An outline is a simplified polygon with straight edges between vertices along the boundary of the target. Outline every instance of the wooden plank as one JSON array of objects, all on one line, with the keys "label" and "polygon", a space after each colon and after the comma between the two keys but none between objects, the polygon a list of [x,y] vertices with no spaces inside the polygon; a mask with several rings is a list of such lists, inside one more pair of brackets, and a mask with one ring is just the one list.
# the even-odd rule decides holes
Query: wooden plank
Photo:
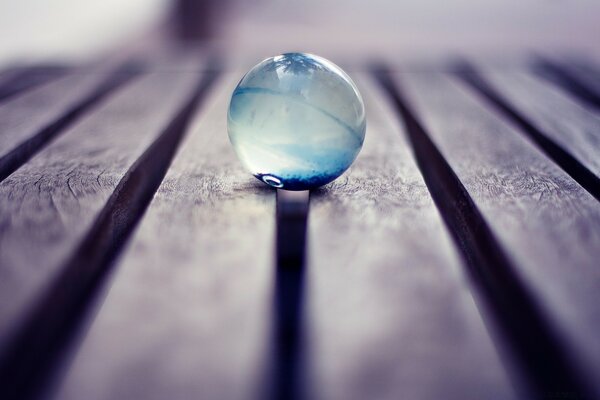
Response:
[{"label": "wooden plank", "polygon": [[584,375],[598,387],[598,374],[600,363],[600,346],[596,333],[599,329],[600,311],[596,298],[600,285],[597,272],[597,260],[600,247],[600,205],[594,198],[553,163],[509,124],[481,104],[482,100],[452,78],[439,74],[412,74],[403,77],[402,82],[435,143],[453,168],[493,231],[517,266],[519,275],[555,326],[560,337],[564,338],[573,358],[581,363]]},{"label": "wooden plank", "polygon": [[32,90],[4,104],[0,108],[0,157],[2,157],[25,140],[36,134],[50,123],[63,115],[81,101],[81,97],[88,93],[97,84],[106,77],[106,73],[74,72],[67,76],[45,85]]},{"label": "wooden plank", "polygon": [[207,102],[206,110],[200,113],[117,268],[113,283],[56,396],[61,399],[112,399],[116,398],[173,399],[201,398],[206,399],[224,399],[261,398],[259,383],[264,373],[269,339],[271,308],[275,206],[275,191],[262,184],[243,169],[233,153],[227,137],[225,111],[233,88],[239,79],[240,73],[227,75]]},{"label": "wooden plank", "polygon": [[556,61],[551,58],[538,58],[533,64],[533,70],[540,76],[568,93],[579,101],[583,102],[589,107],[598,111],[600,110],[600,74],[598,69],[594,67],[593,63],[589,61],[585,61],[569,59],[562,57],[563,61]]},{"label": "wooden plank", "polygon": [[0,184],[0,209],[2,233],[0,237],[0,273],[3,278],[0,282],[0,327],[0,354],[6,353],[9,339],[28,316],[38,297],[54,279],[92,224],[119,182],[131,165],[155,139],[189,95],[191,83],[198,79],[196,74],[169,75],[151,74],[141,79],[103,105],[93,114],[82,120],[16,172]]},{"label": "wooden plank", "polygon": [[507,98],[516,108],[520,110],[543,132],[562,147],[568,151],[600,178],[600,118],[577,103],[558,87],[548,84],[522,72],[505,73],[501,72],[485,74],[486,78],[492,82]]},{"label": "wooden plank", "polygon": [[[393,79],[393,72],[383,69],[374,71],[374,75],[385,90],[406,127],[418,165],[435,203],[464,260],[465,270],[473,282],[478,305],[483,308],[498,337],[497,343],[507,350],[511,365],[521,378],[519,387],[523,398],[541,398],[554,397],[558,393],[574,393],[586,398],[589,390],[570,360],[570,356],[563,346],[563,340],[557,336],[552,325],[539,309],[537,302],[519,277],[516,266],[509,258],[460,180],[432,141],[402,90]],[[500,109],[505,110],[507,106],[502,105]],[[476,87],[480,88],[480,78]]]},{"label": "wooden plank", "polygon": [[42,85],[67,73],[67,68],[59,66],[32,66],[28,67],[14,68],[7,71],[0,72],[0,103],[7,101],[8,99],[36,86]]},{"label": "wooden plank", "polygon": [[359,83],[367,105],[368,130],[364,147],[356,162],[346,174],[330,185],[313,193],[309,218],[306,323],[305,349],[308,398],[347,399],[377,398],[382,399],[413,398],[423,399],[514,398],[511,389],[471,295],[469,283],[462,270],[456,253],[416,165],[398,120],[373,82],[362,76]]},{"label": "wooden plank", "polygon": [[539,149],[587,191],[600,201],[600,179],[575,157],[538,128],[530,119],[514,106],[489,82],[474,68],[468,64],[464,64],[462,71],[458,71],[454,74],[481,96],[485,102],[489,104],[531,141],[537,145]]},{"label": "wooden plank", "polygon": [[[54,139],[94,106],[107,97],[110,93],[130,80],[134,77],[134,72],[121,69],[109,72],[105,77],[101,74],[74,74],[58,82],[58,85],[52,85],[44,91],[37,92],[16,101],[5,108],[0,108],[0,112],[3,124],[3,134],[0,143],[0,181],[4,179],[17,169],[49,142]],[[64,96],[68,101],[61,100]],[[72,90],[73,85],[78,89]]]}]

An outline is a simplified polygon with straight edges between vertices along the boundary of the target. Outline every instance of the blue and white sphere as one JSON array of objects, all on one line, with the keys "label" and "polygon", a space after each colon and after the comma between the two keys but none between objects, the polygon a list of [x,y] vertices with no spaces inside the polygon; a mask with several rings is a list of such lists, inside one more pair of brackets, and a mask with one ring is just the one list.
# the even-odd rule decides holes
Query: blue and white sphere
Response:
[{"label": "blue and white sphere", "polygon": [[238,156],[247,169],[256,177],[271,186],[289,190],[306,190],[329,183],[341,175],[352,163],[360,151],[365,137],[366,121],[364,104],[356,86],[344,71],[326,59],[306,53],[288,53],[264,60],[249,71],[242,79],[233,92],[228,111],[228,131],[230,140]]}]

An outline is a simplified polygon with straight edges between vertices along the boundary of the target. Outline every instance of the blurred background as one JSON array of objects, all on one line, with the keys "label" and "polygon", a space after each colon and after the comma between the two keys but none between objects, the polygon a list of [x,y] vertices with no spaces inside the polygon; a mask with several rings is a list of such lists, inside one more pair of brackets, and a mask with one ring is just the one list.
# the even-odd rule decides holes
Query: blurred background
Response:
[{"label": "blurred background", "polygon": [[449,54],[478,55],[500,58],[532,51],[582,53],[594,58],[598,52],[600,33],[600,2],[595,0],[447,0],[443,1],[425,0],[348,0],[344,1],[328,0],[224,0],[220,1],[168,0],[18,0],[0,0],[0,66],[41,61],[75,62],[90,60],[112,51],[143,43],[192,43],[224,49],[230,59],[264,56],[286,51],[308,51],[339,58],[351,59],[389,53],[409,59],[442,56]]}]

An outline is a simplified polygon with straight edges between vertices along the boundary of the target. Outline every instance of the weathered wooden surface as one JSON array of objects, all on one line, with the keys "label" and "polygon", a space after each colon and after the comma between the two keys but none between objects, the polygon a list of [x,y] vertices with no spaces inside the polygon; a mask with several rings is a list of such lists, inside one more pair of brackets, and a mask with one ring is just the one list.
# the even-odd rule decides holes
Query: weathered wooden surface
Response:
[{"label": "weathered wooden surface", "polygon": [[600,70],[598,67],[599,63],[588,58],[557,56],[553,57],[537,59],[533,64],[533,70],[541,77],[551,84],[562,89],[571,96],[597,112],[600,111]]},{"label": "weathered wooden surface", "polygon": [[[510,358],[511,339],[499,335],[493,308],[487,307],[454,227],[447,222],[448,212],[431,194],[449,187],[432,187],[413,139],[407,140],[406,119],[357,61],[352,69],[367,104],[368,128],[365,146],[353,167],[337,181],[311,193],[309,211],[306,249],[296,235],[282,234],[286,219],[276,214],[275,192],[248,175],[234,156],[226,136],[227,99],[243,71],[227,74],[209,93],[156,194],[131,237],[121,237],[114,251],[118,257],[100,295],[89,293],[93,306],[77,317],[91,322],[65,350],[67,363],[61,366],[62,379],[53,379],[55,399],[171,398],[175,399],[308,398],[322,399],[469,398],[502,399],[520,398],[521,361]],[[504,115],[462,81],[427,68],[428,72],[396,74],[433,142],[466,189],[523,286],[568,353],[570,364],[599,390],[600,342],[596,338],[600,323],[598,259],[600,246],[600,204]],[[34,156],[0,184],[0,357],[48,289],[94,229],[114,195],[129,196],[119,183],[139,178],[128,175],[151,150],[181,113],[204,69],[190,50],[183,50],[185,61],[169,54],[138,59],[157,73],[143,74],[86,111],[50,143],[40,143]],[[599,117],[592,107],[563,88],[528,72],[490,72],[482,67],[482,73],[516,110],[594,173],[599,176]],[[73,109],[106,74],[70,74],[23,92],[0,105],[0,158]],[[105,251],[103,245],[90,242],[88,251]],[[49,325],[60,319],[58,313],[41,320]],[[124,219],[132,230],[137,220]],[[112,205],[117,220],[120,203]]]},{"label": "weathered wooden surface", "polygon": [[100,81],[106,77],[106,73],[82,73],[70,74],[62,78],[31,90],[5,103],[0,106],[0,157],[4,157],[9,152],[26,140],[34,136],[44,128],[60,118],[81,101],[83,97],[97,85]]},{"label": "weathered wooden surface", "polygon": [[260,380],[267,374],[274,261],[275,192],[245,172],[234,155],[227,138],[225,112],[230,94],[241,74],[227,74],[200,111],[167,175],[117,267],[112,285],[67,376],[57,395],[58,399],[112,399],[116,398],[175,399],[203,398],[208,399],[233,399],[261,397],[265,393]]},{"label": "weathered wooden surface", "polygon": [[67,73],[67,68],[56,66],[35,66],[31,67],[25,67],[6,70],[0,72],[0,103],[7,101],[10,98],[37,86],[42,85]]},{"label": "weathered wooden surface", "polygon": [[600,178],[600,117],[576,101],[566,93],[555,86],[548,85],[528,74],[522,72],[504,73],[486,73],[487,78],[495,84],[507,97],[516,108],[520,110],[537,126],[547,135],[574,156]]},{"label": "weathered wooden surface", "polygon": [[358,160],[342,178],[313,194],[309,219],[309,261],[307,275],[306,349],[308,382],[315,398],[339,399],[388,398],[450,399],[471,398],[512,398],[511,389],[469,290],[469,284],[461,268],[456,254],[417,167],[397,118],[367,75],[363,74],[359,82],[367,105],[368,123],[366,142]]},{"label": "weathered wooden surface", "polygon": [[0,184],[2,234],[0,238],[0,291],[2,298],[0,309],[0,325],[8,327],[0,332],[0,349],[4,352],[8,337],[27,315],[35,300],[57,273],[89,228],[120,180],[134,161],[142,154],[181,105],[196,75],[183,74],[178,76],[166,75],[149,75],[132,84],[128,89],[119,93],[92,114],[85,118]]},{"label": "weathered wooden surface", "polygon": [[593,382],[600,360],[600,342],[596,339],[600,321],[600,308],[595,300],[600,286],[597,257],[600,246],[600,205],[594,198],[547,158],[519,132],[490,109],[482,105],[480,98],[456,80],[440,74],[414,74],[402,79],[435,143],[453,168],[505,249],[518,267],[518,273],[563,337],[569,338],[567,347],[573,351],[573,357],[586,364],[585,370]]}]

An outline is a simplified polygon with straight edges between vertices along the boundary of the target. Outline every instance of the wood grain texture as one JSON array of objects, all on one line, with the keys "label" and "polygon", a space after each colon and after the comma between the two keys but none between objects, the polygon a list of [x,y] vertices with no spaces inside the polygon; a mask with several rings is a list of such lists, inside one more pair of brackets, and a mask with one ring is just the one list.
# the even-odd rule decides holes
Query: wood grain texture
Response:
[{"label": "wood grain texture", "polygon": [[0,72],[0,104],[8,99],[36,86],[42,85],[67,73],[67,67],[53,66],[31,66],[29,67],[16,68],[6,71]]},{"label": "wood grain texture", "polygon": [[83,119],[25,165],[0,184],[0,277],[0,327],[0,351],[5,346],[7,339],[28,313],[38,295],[54,278],[87,231],[113,191],[130,166],[156,138],[185,100],[198,76],[194,74],[171,75],[151,74],[133,83],[128,89],[118,93],[95,112]]},{"label": "wood grain texture", "polygon": [[523,72],[505,73],[498,72],[485,74],[486,78],[490,80],[507,98],[514,106],[522,112],[549,137],[573,155],[596,175],[600,177],[600,117],[572,99],[569,95],[559,88],[549,84]]},{"label": "wood grain texture", "polygon": [[593,61],[574,57],[567,58],[563,57],[556,57],[538,58],[533,62],[532,69],[541,77],[570,94],[575,99],[585,104],[596,112],[600,111],[600,70]]},{"label": "wood grain texture", "polygon": [[600,346],[596,333],[600,326],[600,308],[596,299],[600,284],[600,276],[597,263],[600,247],[600,204],[510,125],[482,105],[481,99],[455,80],[441,74],[414,74],[401,79],[433,140],[461,180],[503,246],[519,268],[519,274],[567,342],[574,358],[581,362],[590,381],[599,383],[597,373],[600,360]]},{"label": "wood grain texture", "polygon": [[45,127],[65,114],[76,105],[96,86],[108,76],[106,72],[75,72],[47,84],[31,90],[5,103],[0,106],[0,159],[20,144],[35,135]]},{"label": "wood grain texture", "polygon": [[242,168],[229,143],[226,128],[226,110],[230,95],[239,77],[240,73],[226,75],[216,86],[213,96],[208,97],[136,233],[118,265],[112,286],[57,394],[57,399],[79,399],[83,397],[93,400],[121,398],[168,399],[243,399],[261,397],[260,388],[268,359],[274,255],[275,192],[254,178]]},{"label": "wood grain texture", "polygon": [[367,105],[368,123],[365,145],[356,162],[344,176],[312,195],[309,219],[305,356],[309,398],[344,399],[395,399],[400,398],[437,399],[514,398],[511,389],[470,292],[470,284],[461,269],[457,255],[414,161],[398,119],[385,101],[385,97],[366,76],[361,76],[359,83]]}]

